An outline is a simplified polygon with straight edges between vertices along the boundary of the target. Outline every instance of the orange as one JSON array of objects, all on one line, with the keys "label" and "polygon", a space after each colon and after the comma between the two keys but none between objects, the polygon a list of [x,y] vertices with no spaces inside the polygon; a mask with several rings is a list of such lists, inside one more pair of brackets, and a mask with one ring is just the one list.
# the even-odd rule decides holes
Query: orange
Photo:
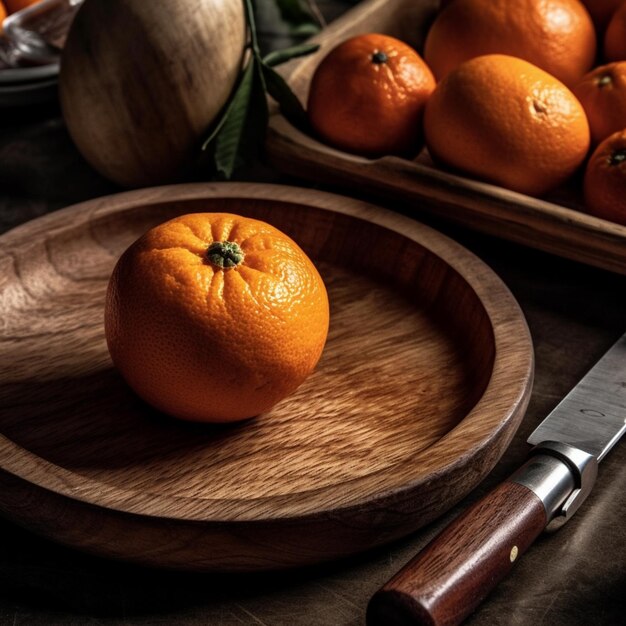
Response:
[{"label": "orange", "polygon": [[7,17],[7,12],[2,2],[0,2],[0,33],[3,31],[1,22],[5,19],[6,15]]},{"label": "orange", "polygon": [[533,195],[540,195],[566,180],[583,161],[589,148],[589,129],[583,108],[573,94],[555,78],[524,60],[504,55],[485,55],[467,61],[448,74],[438,85],[427,105],[424,122],[427,148],[435,161],[513,190]]},{"label": "orange", "polygon": [[566,84],[570,86],[592,67],[596,53],[596,38],[594,26],[588,13],[579,0],[462,0],[455,0],[440,13],[427,34],[424,53],[425,60],[439,80],[465,60],[485,54],[497,53],[520,57],[547,71]]},{"label": "orange", "polygon": [[335,47],[322,61],[317,68],[311,81],[307,110],[312,128],[323,141],[346,151],[373,157],[386,154],[415,155],[420,151],[422,140],[422,122],[424,106],[435,85],[434,76],[416,51],[397,39],[380,34],[367,34],[354,37]]},{"label": "orange", "polygon": [[10,14],[14,13],[23,9],[29,6],[37,3],[42,0],[3,0],[4,4],[6,5],[7,11]]},{"label": "orange", "polygon": [[572,90],[585,109],[590,126],[592,141],[597,144],[611,134],[619,130],[626,129],[626,61],[621,61],[598,67],[586,75]]},{"label": "orange", "polygon": [[621,224],[626,226],[626,129],[617,132],[605,139],[597,148],[587,164],[584,181],[584,195],[588,210],[592,215]]},{"label": "orange", "polygon": [[612,15],[617,8],[624,0],[582,0],[596,26],[599,33],[603,32]]},{"label": "orange", "polygon": [[127,249],[119,260],[110,279],[105,306],[105,332],[112,360],[133,390],[152,406],[175,417],[193,421],[224,422],[245,419],[266,411],[299,386],[315,367],[325,344],[329,320],[328,300],[325,286],[314,265],[296,243],[279,230],[264,222],[224,213],[203,213],[181,216],[152,229]]},{"label": "orange", "polygon": [[626,3],[622,3],[616,10],[610,20],[606,30],[604,42],[604,56],[607,61],[613,61],[626,60]]}]

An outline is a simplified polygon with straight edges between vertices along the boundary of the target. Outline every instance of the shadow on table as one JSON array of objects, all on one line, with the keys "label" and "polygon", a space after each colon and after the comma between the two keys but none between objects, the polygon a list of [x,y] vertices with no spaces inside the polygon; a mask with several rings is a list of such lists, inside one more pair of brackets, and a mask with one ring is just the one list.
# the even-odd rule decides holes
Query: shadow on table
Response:
[{"label": "shadow on table", "polygon": [[158,614],[160,620],[167,620],[167,614],[187,615],[202,611],[203,623],[210,623],[213,612],[223,615],[241,603],[251,608],[271,594],[295,596],[308,593],[297,588],[346,567],[367,568],[373,557],[382,558],[379,549],[332,564],[285,571],[245,574],[190,573],[150,569],[94,557],[51,543],[3,520],[0,529],[4,538],[0,563],[0,605],[17,609],[20,613],[43,618],[64,612],[72,623],[82,615],[106,619],[135,619],[140,622]]}]

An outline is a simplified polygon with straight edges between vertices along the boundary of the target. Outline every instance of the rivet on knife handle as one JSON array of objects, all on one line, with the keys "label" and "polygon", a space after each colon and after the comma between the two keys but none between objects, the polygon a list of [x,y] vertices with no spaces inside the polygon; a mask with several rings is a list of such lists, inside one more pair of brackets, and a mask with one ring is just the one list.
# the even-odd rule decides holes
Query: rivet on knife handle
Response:
[{"label": "rivet on knife handle", "polygon": [[568,445],[555,442],[547,442],[535,447],[528,461],[505,482],[479,501],[449,526],[414,559],[372,597],[368,610],[368,625],[419,624],[448,626],[460,623],[508,573],[517,559],[552,521],[567,520],[591,490],[597,473],[597,463],[592,455]]},{"label": "rivet on knife handle", "polygon": [[440,626],[460,623],[482,600],[493,587],[510,571],[519,556],[523,554],[545,527],[547,522],[544,506],[540,498],[524,485],[506,481],[473,506],[457,520],[450,525],[417,556],[371,598],[367,613],[367,625],[426,624]]},{"label": "rivet on knife handle", "polygon": [[536,447],[528,461],[509,479],[475,504],[449,526],[414,559],[372,597],[368,610],[368,625],[418,624],[446,626],[460,623],[508,573],[519,556],[524,553],[552,520],[570,518],[572,511],[567,516],[563,505],[584,500],[595,480],[597,465],[593,456],[565,444],[548,442]]},{"label": "rivet on knife handle", "polygon": [[367,613],[368,625],[426,624],[432,626],[450,626],[460,623],[502,579],[546,526],[558,526],[569,519],[591,491],[597,475],[597,465],[626,432],[626,335],[625,333],[533,432],[527,441],[535,446],[527,462],[513,476],[471,507],[448,527],[371,598]]}]

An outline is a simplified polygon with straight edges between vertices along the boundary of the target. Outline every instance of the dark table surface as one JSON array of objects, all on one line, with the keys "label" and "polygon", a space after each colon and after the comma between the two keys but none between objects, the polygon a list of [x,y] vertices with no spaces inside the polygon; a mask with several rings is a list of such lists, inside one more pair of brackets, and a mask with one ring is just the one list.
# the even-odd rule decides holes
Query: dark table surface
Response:
[{"label": "dark table surface", "polygon": [[[452,518],[514,470],[525,459],[527,435],[626,329],[626,278],[438,222],[417,216],[459,241],[488,263],[505,282],[520,303],[530,327],[536,356],[535,383],[528,411],[514,441],[492,473],[473,493],[437,522],[396,543],[347,560],[295,572],[245,576],[161,572],[87,556],[52,543],[7,522],[0,520],[0,624],[111,624],[332,625],[363,624],[368,598]],[[582,509],[558,533],[543,535],[468,622],[472,625],[592,625],[615,626],[626,623],[626,446],[622,441],[601,465],[598,483]],[[4,110],[0,120],[0,232],[55,209],[119,190],[92,170],[73,147],[55,102],[43,105]],[[305,185],[300,181],[289,179],[261,165],[244,174],[247,179]],[[347,8],[345,2],[320,3],[328,16]]]}]

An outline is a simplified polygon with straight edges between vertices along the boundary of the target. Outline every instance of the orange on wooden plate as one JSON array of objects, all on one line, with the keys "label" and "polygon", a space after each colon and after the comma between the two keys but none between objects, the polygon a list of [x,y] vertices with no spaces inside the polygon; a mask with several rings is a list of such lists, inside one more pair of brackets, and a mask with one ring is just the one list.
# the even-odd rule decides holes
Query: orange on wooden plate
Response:
[{"label": "orange on wooden plate", "polygon": [[597,148],[588,162],[584,180],[584,191],[585,199],[588,210],[592,215],[621,224],[626,226],[626,129],[615,133],[604,140]]},{"label": "orange on wooden plate", "polygon": [[597,144],[616,131],[626,129],[626,61],[620,61],[598,67],[587,74],[574,88],[573,92],[584,107],[590,126],[592,141]]},{"label": "orange on wooden plate", "polygon": [[347,151],[372,157],[390,154],[413,156],[422,148],[422,122],[425,103],[435,87],[435,80],[430,70],[416,51],[406,44],[392,37],[378,34],[367,34],[351,38],[335,47],[322,61],[315,71],[311,82],[307,108],[311,125],[322,141]]},{"label": "orange on wooden plate", "polygon": [[554,77],[524,60],[504,55],[485,55],[467,61],[448,74],[439,84],[427,104],[424,123],[427,146],[435,161],[510,189],[533,195],[541,195],[566,180],[582,163],[588,151],[590,140],[588,123],[582,106],[571,92]]},{"label": "orange on wooden plate", "polygon": [[324,283],[312,262],[292,239],[267,223],[230,214],[202,213],[178,217],[148,231],[121,256],[110,279],[106,302],[105,327],[111,359],[136,393],[153,406],[178,418],[196,421],[233,421],[251,417],[268,410],[298,387],[316,366],[325,344],[329,321],[328,299]]},{"label": "orange on wooden plate", "polygon": [[596,34],[590,16],[579,0],[514,0],[455,0],[440,12],[428,33],[425,44],[424,57],[439,81],[462,62],[480,55],[499,53],[523,58],[551,74],[566,84],[570,86],[591,68],[596,56]]}]

